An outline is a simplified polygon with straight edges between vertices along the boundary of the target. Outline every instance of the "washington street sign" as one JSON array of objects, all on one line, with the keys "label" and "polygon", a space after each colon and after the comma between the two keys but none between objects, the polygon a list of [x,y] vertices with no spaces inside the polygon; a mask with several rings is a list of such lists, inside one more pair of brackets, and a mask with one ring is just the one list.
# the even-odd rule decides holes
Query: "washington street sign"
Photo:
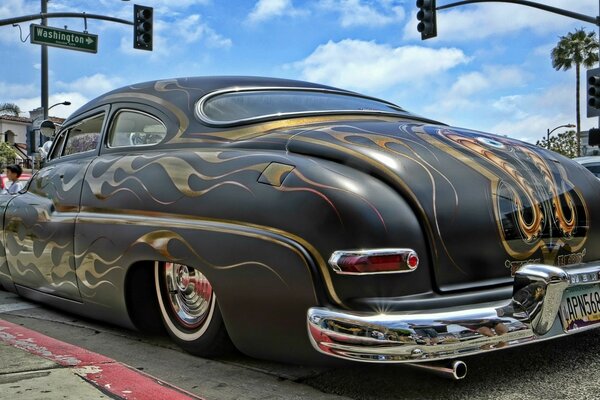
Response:
[{"label": "washington street sign", "polygon": [[45,45],[86,52],[97,53],[98,43],[98,37],[97,35],[61,29],[35,24],[30,24],[30,42],[36,44]]}]

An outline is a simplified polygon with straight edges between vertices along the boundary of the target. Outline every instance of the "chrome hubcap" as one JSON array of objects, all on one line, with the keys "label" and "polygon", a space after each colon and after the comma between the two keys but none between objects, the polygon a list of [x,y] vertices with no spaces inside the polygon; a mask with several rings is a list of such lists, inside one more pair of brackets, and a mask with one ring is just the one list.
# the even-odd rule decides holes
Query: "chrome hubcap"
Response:
[{"label": "chrome hubcap", "polygon": [[212,287],[207,278],[197,270],[182,264],[166,263],[164,267],[165,280],[167,285],[169,302],[175,316],[180,323],[187,328],[192,329],[196,328],[202,325],[208,314],[213,296],[213,292]]}]

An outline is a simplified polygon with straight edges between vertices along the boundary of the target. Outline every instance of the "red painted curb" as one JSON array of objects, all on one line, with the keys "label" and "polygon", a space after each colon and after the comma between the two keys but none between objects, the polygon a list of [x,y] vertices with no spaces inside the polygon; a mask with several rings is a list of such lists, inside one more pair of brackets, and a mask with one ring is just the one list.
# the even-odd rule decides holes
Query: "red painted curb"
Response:
[{"label": "red painted curb", "polygon": [[0,319],[0,341],[12,346],[55,362],[63,366],[71,368],[73,372],[102,391],[122,399],[133,400],[152,400],[161,399],[178,400],[203,399],[126,365],[104,356],[70,344],[65,343],[15,324]]}]

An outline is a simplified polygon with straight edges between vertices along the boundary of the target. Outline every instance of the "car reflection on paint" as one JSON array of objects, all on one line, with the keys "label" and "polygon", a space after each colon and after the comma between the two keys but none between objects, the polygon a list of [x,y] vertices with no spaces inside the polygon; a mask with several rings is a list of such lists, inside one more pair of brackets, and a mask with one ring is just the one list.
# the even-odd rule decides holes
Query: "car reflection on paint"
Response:
[{"label": "car reflection on paint", "polygon": [[[5,288],[28,298],[120,325],[150,332],[165,330],[178,345],[194,354],[213,357],[235,347],[250,356],[296,363],[326,363],[334,359],[386,363],[445,360],[575,333],[574,326],[598,327],[600,308],[598,279],[600,268],[600,202],[597,182],[574,162],[540,147],[496,135],[456,128],[413,114],[389,102],[314,83],[270,78],[238,77],[203,77],[160,80],[127,86],[96,98],[68,118],[56,135],[52,126],[44,123],[44,134],[54,138],[42,168],[33,175],[26,191],[16,196],[0,196],[3,227],[0,281]],[[562,303],[563,293],[573,300],[586,295],[595,305],[574,312]],[[452,376],[464,377],[464,363],[453,362]]]},{"label": "car reflection on paint", "polygon": [[573,159],[575,161],[581,164],[598,178],[600,179],[600,156],[585,156],[581,157],[577,157]]}]

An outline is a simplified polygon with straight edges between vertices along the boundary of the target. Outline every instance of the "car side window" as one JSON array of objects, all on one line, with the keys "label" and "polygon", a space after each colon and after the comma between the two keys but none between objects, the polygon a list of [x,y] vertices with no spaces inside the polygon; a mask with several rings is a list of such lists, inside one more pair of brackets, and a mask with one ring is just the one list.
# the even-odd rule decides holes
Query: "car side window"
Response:
[{"label": "car side window", "polygon": [[167,131],[165,125],[158,119],[142,112],[127,110],[118,112],[115,118],[110,131],[108,139],[108,147],[144,146],[153,145],[162,141],[166,135]]},{"label": "car side window", "polygon": [[49,157],[47,158],[50,160],[58,158],[62,154],[62,150],[67,134],[66,130],[58,134],[56,140],[55,138],[55,143],[51,153]]},{"label": "car side window", "polygon": [[86,119],[68,129],[66,141],[62,155],[70,155],[90,151],[96,149],[99,140],[101,135],[102,124],[104,119],[104,113],[96,116]]}]

